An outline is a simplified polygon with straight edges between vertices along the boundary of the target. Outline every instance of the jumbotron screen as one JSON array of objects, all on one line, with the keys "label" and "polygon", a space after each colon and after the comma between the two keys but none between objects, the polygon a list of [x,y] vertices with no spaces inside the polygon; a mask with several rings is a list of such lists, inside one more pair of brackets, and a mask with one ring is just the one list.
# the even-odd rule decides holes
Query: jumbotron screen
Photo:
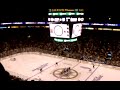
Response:
[{"label": "jumbotron screen", "polygon": [[[50,32],[50,37],[54,37],[63,38],[74,38],[80,36],[81,36],[82,28],[82,24],[80,23],[75,23],[77,24],[73,24],[72,35],[70,35],[70,31],[69,26],[68,24],[49,24]],[[70,37],[71,36],[73,37]]]},{"label": "jumbotron screen", "polygon": [[73,24],[72,37],[73,38],[80,36],[81,36],[82,30],[82,24],[80,23],[76,23],[78,24]]},{"label": "jumbotron screen", "polygon": [[69,32],[69,26],[66,24],[51,24],[49,25],[50,31],[50,36],[53,37],[65,38],[69,38],[70,37]]}]

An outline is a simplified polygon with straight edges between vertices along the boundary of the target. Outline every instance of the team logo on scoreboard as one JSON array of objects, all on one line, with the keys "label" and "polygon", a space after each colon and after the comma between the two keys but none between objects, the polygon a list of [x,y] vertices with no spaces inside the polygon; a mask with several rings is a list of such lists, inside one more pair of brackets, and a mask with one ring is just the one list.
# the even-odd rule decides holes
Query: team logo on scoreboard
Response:
[{"label": "team logo on scoreboard", "polygon": [[76,25],[74,29],[73,29],[74,31],[74,35],[77,36],[78,36],[78,35],[81,31],[81,25]]},{"label": "team logo on scoreboard", "polygon": [[54,32],[57,36],[61,36],[63,33],[63,28],[60,26],[58,25],[54,27]]}]

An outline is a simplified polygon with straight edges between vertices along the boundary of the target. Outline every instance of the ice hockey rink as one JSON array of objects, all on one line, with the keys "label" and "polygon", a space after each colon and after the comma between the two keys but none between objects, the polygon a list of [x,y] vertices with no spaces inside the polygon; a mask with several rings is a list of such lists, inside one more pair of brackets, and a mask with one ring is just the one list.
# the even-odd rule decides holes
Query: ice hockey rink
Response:
[{"label": "ice hockey rink", "polygon": [[[1,59],[1,62],[4,67],[6,71],[8,71],[11,75],[18,76],[23,79],[29,81],[33,80],[38,81],[120,81],[120,68],[118,67],[112,66],[96,63],[83,61],[79,61],[75,59],[62,57],[57,56],[53,55],[40,53],[34,52],[29,52],[31,53],[25,52],[24,53],[20,53],[10,56],[6,57]],[[62,71],[66,68],[67,68],[70,67],[70,73],[68,74],[61,74]],[[16,60],[13,60],[13,58],[16,58]],[[95,65],[93,69],[93,64]],[[42,71],[39,70],[42,68]],[[57,62],[58,64],[55,63]]]}]

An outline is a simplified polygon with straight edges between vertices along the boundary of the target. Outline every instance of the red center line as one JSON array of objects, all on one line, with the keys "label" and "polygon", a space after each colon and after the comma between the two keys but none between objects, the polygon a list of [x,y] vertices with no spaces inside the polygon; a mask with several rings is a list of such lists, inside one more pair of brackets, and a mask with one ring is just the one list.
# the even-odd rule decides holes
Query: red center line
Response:
[{"label": "red center line", "polygon": [[87,81],[90,77],[91,76],[92,76],[97,69],[98,69],[100,65],[98,65],[98,66],[88,77],[84,80]]}]

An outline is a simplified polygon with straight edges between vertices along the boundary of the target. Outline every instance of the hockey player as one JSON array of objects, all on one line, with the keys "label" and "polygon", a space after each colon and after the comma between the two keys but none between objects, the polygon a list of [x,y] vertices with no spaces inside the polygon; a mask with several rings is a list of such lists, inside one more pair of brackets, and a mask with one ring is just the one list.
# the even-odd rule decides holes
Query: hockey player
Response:
[{"label": "hockey player", "polygon": [[42,72],[42,68],[40,68],[40,74]]},{"label": "hockey player", "polygon": [[57,65],[58,65],[58,62],[54,63]]}]

